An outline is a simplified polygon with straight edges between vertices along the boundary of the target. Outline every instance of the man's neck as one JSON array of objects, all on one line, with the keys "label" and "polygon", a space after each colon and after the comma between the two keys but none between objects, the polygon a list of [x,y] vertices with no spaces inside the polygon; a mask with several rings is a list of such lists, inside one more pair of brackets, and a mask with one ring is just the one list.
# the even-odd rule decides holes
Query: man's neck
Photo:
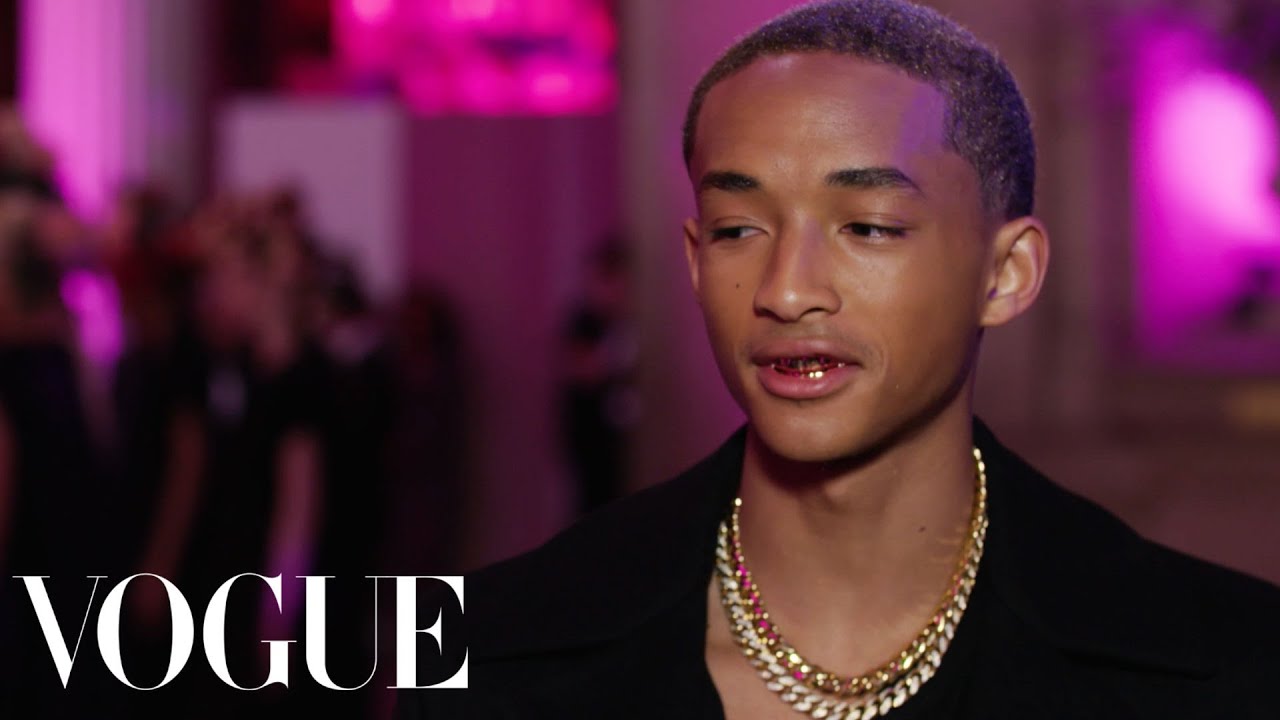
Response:
[{"label": "man's neck", "polygon": [[771,614],[790,642],[803,654],[839,672],[858,672],[877,665],[897,653],[931,617],[958,567],[962,543],[969,529],[975,483],[970,409],[965,405],[935,418],[933,422],[875,452],[841,462],[818,464],[793,462],[772,453],[755,433],[749,431],[741,487],[741,536],[745,557]]}]

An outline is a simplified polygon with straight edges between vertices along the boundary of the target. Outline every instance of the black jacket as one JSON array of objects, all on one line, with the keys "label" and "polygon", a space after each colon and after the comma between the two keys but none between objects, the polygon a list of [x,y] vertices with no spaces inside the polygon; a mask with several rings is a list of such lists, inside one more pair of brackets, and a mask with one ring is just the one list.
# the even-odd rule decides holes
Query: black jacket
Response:
[{"label": "black jacket", "polygon": [[[1260,581],[1186,556],[1144,540],[1103,509],[1058,487],[998,443],[982,423],[975,423],[975,440],[987,460],[990,528],[974,601],[982,594],[983,620],[971,622],[968,614],[938,676],[900,710],[906,711],[947,673],[950,693],[927,717],[999,719],[1082,718],[1280,718],[1271,683],[1280,679],[1280,590]],[[706,598],[717,528],[737,489],[746,435],[740,430],[709,458],[673,480],[621,501],[587,518],[538,549],[468,576],[465,591],[470,690],[403,691],[399,699],[400,718],[723,718],[720,702],[705,665]],[[973,650],[952,661],[964,633]]]}]

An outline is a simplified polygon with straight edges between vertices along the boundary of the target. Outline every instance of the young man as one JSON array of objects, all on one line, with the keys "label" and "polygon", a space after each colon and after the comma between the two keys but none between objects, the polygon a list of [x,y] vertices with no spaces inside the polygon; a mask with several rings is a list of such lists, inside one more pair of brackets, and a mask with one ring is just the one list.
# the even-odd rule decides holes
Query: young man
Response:
[{"label": "young man", "polygon": [[1004,448],[972,415],[974,368],[983,331],[1014,319],[1035,301],[1050,257],[1046,230],[1032,215],[1034,150],[1026,107],[1009,72],[990,50],[939,14],[898,0],[834,0],[785,14],[739,42],[714,65],[694,91],[685,129],[685,153],[699,213],[683,227],[690,272],[720,371],[749,423],[708,459],[677,479],[593,515],[537,551],[476,574],[467,585],[471,689],[463,693],[425,692],[401,699],[409,717],[876,718],[998,718],[1275,717],[1262,688],[1280,668],[1280,591],[1148,543],[1099,508],[1056,487]]}]

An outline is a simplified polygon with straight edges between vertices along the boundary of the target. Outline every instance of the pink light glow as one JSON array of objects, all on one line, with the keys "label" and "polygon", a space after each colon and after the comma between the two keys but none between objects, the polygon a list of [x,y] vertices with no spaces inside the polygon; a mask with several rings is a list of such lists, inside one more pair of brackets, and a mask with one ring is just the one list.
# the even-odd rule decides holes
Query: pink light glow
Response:
[{"label": "pink light glow", "polygon": [[498,0],[450,0],[449,7],[451,15],[460,20],[484,20],[492,18],[496,14],[498,7]]},{"label": "pink light glow", "polygon": [[389,16],[393,6],[393,0],[351,0],[351,5],[353,16],[360,21],[369,24],[376,24],[386,20]]},{"label": "pink light glow", "polygon": [[1242,282],[1253,267],[1280,266],[1280,198],[1273,187],[1280,158],[1280,121],[1255,83],[1220,66],[1207,35],[1191,27],[1149,27],[1140,37],[1135,89],[1134,142],[1134,204],[1136,215],[1137,302],[1140,343],[1150,357],[1224,367],[1240,360],[1250,351],[1224,352],[1222,337],[1245,349],[1227,328],[1228,308],[1240,297]]},{"label": "pink light glow", "polygon": [[342,69],[358,85],[368,79],[388,75],[393,71],[395,63],[395,49],[388,44],[389,26],[395,18],[397,9],[396,0],[333,0],[332,10],[334,41],[342,60]]},{"label": "pink light glow", "polygon": [[73,316],[80,348],[85,355],[98,367],[108,367],[120,357],[124,343],[123,323],[119,300],[115,287],[107,277],[85,270],[75,270],[65,274],[60,284],[60,293],[64,303]]},{"label": "pink light glow", "polygon": [[543,98],[561,98],[573,91],[573,80],[568,73],[552,70],[545,72],[539,73],[533,78],[531,89],[534,95]]},{"label": "pink light glow", "polygon": [[20,107],[35,136],[51,147],[57,161],[59,186],[69,207],[82,217],[96,219],[108,208],[110,191],[129,173],[131,157],[125,152],[124,131],[129,114],[142,112],[125,101],[125,81],[128,71],[123,34],[117,30],[124,13],[120,0],[76,4],[65,0],[44,2],[24,1],[19,11],[21,59],[18,64]]},{"label": "pink light glow", "polygon": [[1224,72],[1205,71],[1192,74],[1167,88],[1153,106],[1150,127],[1155,179],[1161,183],[1161,192],[1184,207],[1184,212],[1194,211],[1232,235],[1265,237],[1273,234],[1280,224],[1277,203],[1269,188],[1277,168],[1277,143],[1276,120],[1258,88],[1244,79]]},{"label": "pink light glow", "polygon": [[513,79],[507,69],[487,56],[477,55],[468,62],[459,66],[454,72],[453,92],[449,104],[455,107],[465,107],[476,113],[491,115],[511,114],[517,107],[513,97]]},{"label": "pink light glow", "polygon": [[613,103],[616,86],[612,73],[605,69],[598,69],[595,73],[560,62],[547,61],[528,64],[518,84],[527,90],[527,96],[520,102],[533,113],[547,115],[569,114],[586,104],[607,106]]},{"label": "pink light glow", "polygon": [[582,4],[574,0],[525,0],[526,25],[535,32],[543,32],[566,27],[577,22],[583,11]]},{"label": "pink light glow", "polygon": [[596,6],[576,28],[577,39],[585,47],[592,48],[596,53],[606,57],[613,53],[617,46],[617,32],[612,18],[603,6]]},{"label": "pink light glow", "polygon": [[[616,104],[617,82],[613,58],[616,48],[616,32],[606,0],[333,0],[336,32],[343,70],[355,87],[393,87],[413,110],[425,114],[457,112],[487,115],[555,115],[604,112]],[[377,22],[371,22],[366,4],[378,2]]]}]

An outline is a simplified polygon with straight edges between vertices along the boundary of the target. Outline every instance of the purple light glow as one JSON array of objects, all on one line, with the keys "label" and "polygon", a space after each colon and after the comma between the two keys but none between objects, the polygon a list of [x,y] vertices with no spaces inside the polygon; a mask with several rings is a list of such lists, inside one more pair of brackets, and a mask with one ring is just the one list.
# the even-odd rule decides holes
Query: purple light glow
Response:
[{"label": "purple light glow", "polygon": [[119,300],[114,284],[108,278],[87,270],[74,270],[65,274],[60,283],[60,295],[75,321],[75,326],[81,351],[98,367],[111,367],[119,357],[124,347],[123,323]]},{"label": "purple light glow", "polygon": [[1157,191],[1182,207],[1184,212],[1193,212],[1231,236],[1267,238],[1273,236],[1277,227],[1277,204],[1268,187],[1276,170],[1277,138],[1275,120],[1266,101],[1257,88],[1244,79],[1223,72],[1201,71],[1166,89],[1153,108],[1149,132],[1152,146],[1153,180],[1161,184]]},{"label": "purple light glow", "polygon": [[474,20],[489,20],[497,13],[498,0],[451,0],[449,7],[451,15],[461,21]]},{"label": "purple light glow", "polygon": [[1218,65],[1209,38],[1188,27],[1149,27],[1140,37],[1135,93],[1134,158],[1134,202],[1138,235],[1136,246],[1139,342],[1151,357],[1225,367],[1242,359],[1207,341],[1223,337],[1227,311],[1239,295],[1242,282],[1251,267],[1280,265],[1280,199],[1273,190],[1280,149],[1277,117],[1256,85]]},{"label": "purple light glow", "polygon": [[131,159],[121,140],[128,111],[124,83],[126,72],[123,32],[119,32],[124,10],[119,0],[88,3],[25,0],[21,6],[19,81],[20,109],[35,135],[50,146],[57,159],[57,180],[68,205],[81,217],[96,218],[108,208],[110,189],[120,182],[128,170]]},{"label": "purple light glow", "polygon": [[351,0],[351,7],[353,17],[364,23],[376,24],[388,18],[392,7],[392,0]]},{"label": "purple light glow", "polygon": [[333,0],[341,67],[357,86],[393,87],[412,109],[425,115],[455,112],[488,115],[555,115],[606,112],[616,103],[617,83],[613,60],[617,39],[612,17],[604,0]]}]

